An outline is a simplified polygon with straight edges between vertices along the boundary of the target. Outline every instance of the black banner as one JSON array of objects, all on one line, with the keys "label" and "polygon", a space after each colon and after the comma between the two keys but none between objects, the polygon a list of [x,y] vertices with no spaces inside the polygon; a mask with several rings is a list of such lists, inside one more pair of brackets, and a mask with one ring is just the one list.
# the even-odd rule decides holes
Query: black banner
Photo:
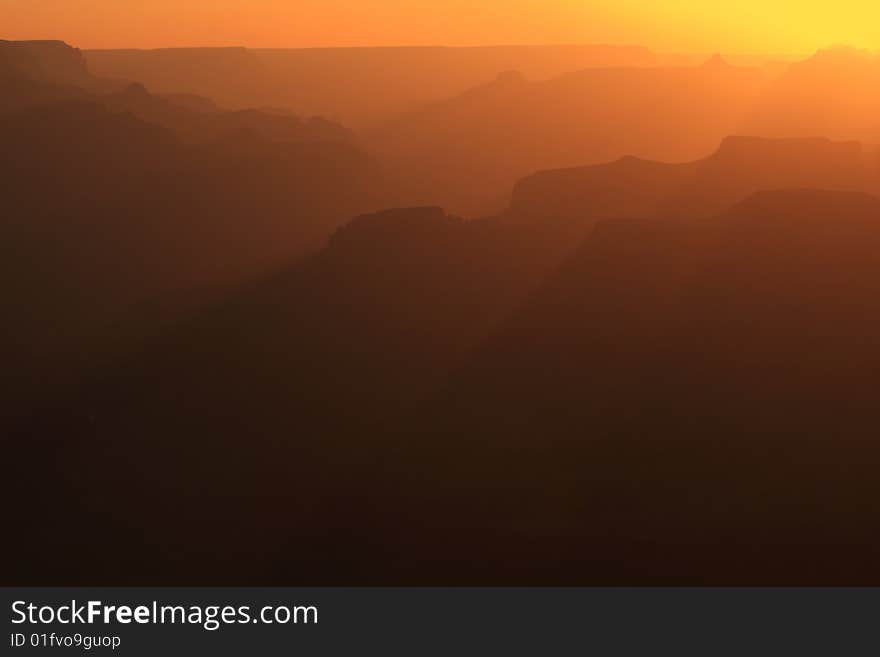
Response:
[{"label": "black banner", "polygon": [[587,589],[299,588],[10,588],[2,590],[5,615],[4,655],[48,654],[198,655],[287,654],[326,655],[375,654],[525,655],[766,654],[875,654],[878,647],[876,616],[880,605],[880,589]]}]

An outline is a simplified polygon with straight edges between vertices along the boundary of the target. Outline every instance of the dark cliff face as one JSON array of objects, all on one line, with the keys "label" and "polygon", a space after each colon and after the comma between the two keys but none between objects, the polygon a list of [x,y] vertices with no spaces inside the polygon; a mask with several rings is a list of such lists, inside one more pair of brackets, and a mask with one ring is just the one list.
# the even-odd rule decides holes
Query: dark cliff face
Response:
[{"label": "dark cliff face", "polygon": [[277,399],[285,390],[293,394],[286,409],[268,409],[262,419],[241,416],[240,420],[273,423],[300,422],[323,434],[318,420],[329,399],[341,409],[340,415],[367,424],[377,418],[394,422],[460,364],[480,341],[541,283],[559,262],[562,246],[531,226],[514,227],[495,220],[465,221],[436,208],[400,208],[357,217],[334,234],[323,249],[262,282],[256,283],[165,341],[132,369],[148,379],[160,374],[180,381],[181,396],[209,404],[231,380],[251,390],[247,396]]},{"label": "dark cliff face", "polygon": [[62,100],[83,99],[89,96],[89,92],[98,82],[90,76],[80,52],[60,41],[0,41],[0,113],[13,111],[38,104]]},{"label": "dark cliff face", "polygon": [[79,50],[59,41],[0,41],[0,72],[12,73],[44,82],[58,84],[79,85],[88,84],[91,80],[83,55]]},{"label": "dark cliff face", "polygon": [[[115,91],[92,85],[78,52],[60,43],[4,42],[2,51],[10,57],[0,64],[0,144],[7,155],[0,168],[5,185],[4,210],[0,225],[6,274],[0,286],[5,295],[23,307],[9,322],[3,356],[18,380],[15,395],[27,398],[59,379],[78,375],[155,330],[172,316],[163,310],[152,317],[142,306],[173,308],[198,305],[216,295],[212,290],[201,297],[192,290],[234,286],[261,276],[322,244],[340,224],[360,213],[384,205],[382,185],[373,163],[355,144],[349,132],[334,122],[249,110],[232,112],[155,95],[136,83]],[[71,82],[85,77],[84,87]]]}]

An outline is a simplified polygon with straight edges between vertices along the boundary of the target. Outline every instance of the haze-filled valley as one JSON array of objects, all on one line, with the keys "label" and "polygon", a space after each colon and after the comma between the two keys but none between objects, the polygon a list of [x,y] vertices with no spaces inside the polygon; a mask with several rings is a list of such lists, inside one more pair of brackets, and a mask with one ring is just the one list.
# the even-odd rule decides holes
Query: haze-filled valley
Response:
[{"label": "haze-filled valley", "polygon": [[836,46],[799,59],[662,54],[642,47],[592,46],[409,48],[80,50],[58,41],[0,41],[0,122],[4,323],[3,481],[16,540],[4,542],[3,557],[18,564],[12,582],[132,584],[608,584],[877,584],[877,422],[874,395],[880,359],[880,57],[866,51]]}]

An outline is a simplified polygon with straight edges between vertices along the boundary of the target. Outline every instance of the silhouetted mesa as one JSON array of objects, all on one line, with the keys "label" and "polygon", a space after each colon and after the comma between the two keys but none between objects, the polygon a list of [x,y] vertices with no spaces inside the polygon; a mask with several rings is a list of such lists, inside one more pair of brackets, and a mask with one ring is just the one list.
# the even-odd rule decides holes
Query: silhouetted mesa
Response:
[{"label": "silhouetted mesa", "polygon": [[832,142],[826,139],[764,139],[748,137],[729,137],[724,139],[717,151],[708,157],[694,162],[669,164],[628,157],[607,164],[539,172],[520,181],[515,188],[507,215],[513,221],[570,221],[583,223],[585,230],[601,219],[618,217],[671,218],[693,218],[715,214],[739,200],[759,190],[798,187],[834,190],[872,190],[880,188],[880,178],[872,171],[862,146],[855,142]]}]

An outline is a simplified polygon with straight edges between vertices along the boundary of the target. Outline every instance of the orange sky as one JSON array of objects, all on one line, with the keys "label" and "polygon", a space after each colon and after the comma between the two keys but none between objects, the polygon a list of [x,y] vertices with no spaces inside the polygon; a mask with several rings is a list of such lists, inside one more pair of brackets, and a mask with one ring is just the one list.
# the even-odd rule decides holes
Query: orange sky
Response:
[{"label": "orange sky", "polygon": [[660,51],[803,53],[839,42],[872,49],[880,49],[880,2],[847,0],[825,3],[782,0],[361,0],[0,0],[0,39],[60,38],[82,48],[241,45],[257,47],[368,45],[457,45],[597,42],[645,45]]}]

